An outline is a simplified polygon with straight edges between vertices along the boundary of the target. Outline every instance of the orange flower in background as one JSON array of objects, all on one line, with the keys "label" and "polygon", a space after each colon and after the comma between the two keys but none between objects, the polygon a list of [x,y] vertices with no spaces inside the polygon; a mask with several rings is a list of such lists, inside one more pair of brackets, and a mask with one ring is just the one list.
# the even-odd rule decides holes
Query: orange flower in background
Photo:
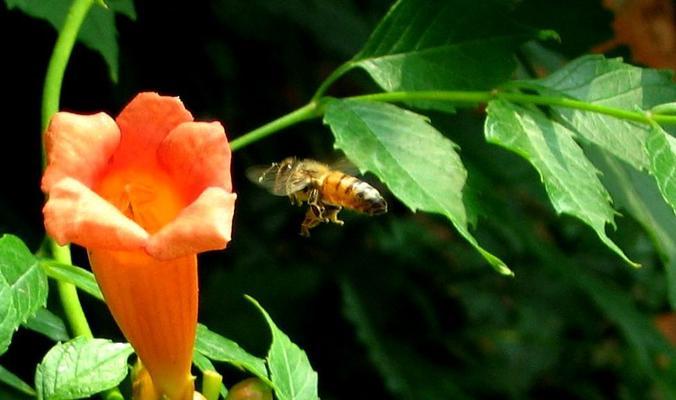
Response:
[{"label": "orange flower in background", "polygon": [[150,375],[155,388],[146,392],[166,395],[173,400],[192,399],[193,385],[190,370],[197,318],[197,253],[224,248],[229,241],[236,194],[232,193],[230,170],[230,150],[223,127],[217,122],[195,122],[178,98],[161,96],[155,93],[141,93],[129,103],[115,120],[106,114],[83,115],[61,112],[54,116],[46,133],[48,164],[42,180],[42,188],[49,198],[43,210],[47,232],[61,245],[72,242],[87,248],[92,268],[113,316]]}]

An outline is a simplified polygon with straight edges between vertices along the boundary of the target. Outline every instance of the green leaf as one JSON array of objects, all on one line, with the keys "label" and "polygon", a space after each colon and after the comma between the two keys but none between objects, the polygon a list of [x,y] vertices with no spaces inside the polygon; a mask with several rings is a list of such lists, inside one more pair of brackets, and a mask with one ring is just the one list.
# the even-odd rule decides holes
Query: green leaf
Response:
[{"label": "green leaf", "polygon": [[[516,67],[514,51],[521,43],[536,36],[536,31],[525,29],[510,20],[506,1],[440,0],[421,1],[409,0],[400,0],[390,10],[376,28],[363,48],[351,61],[351,65],[361,67],[386,91],[489,89],[508,79]],[[440,105],[430,102],[414,104],[423,107],[448,108],[448,103]]]},{"label": "green leaf", "polygon": [[601,170],[603,183],[610,192],[618,208],[627,212],[643,227],[653,242],[664,265],[667,277],[669,300],[672,308],[676,310],[676,216],[671,208],[663,201],[655,180],[623,163],[611,155],[591,147],[587,153],[596,166]]},{"label": "green leaf", "polygon": [[[672,83],[671,72],[644,69],[623,63],[620,59],[607,59],[602,56],[592,55],[579,58],[549,76],[534,83],[545,88],[545,92],[552,91],[580,100],[594,104],[634,111],[637,106],[643,110],[649,110],[657,105],[674,101],[676,97],[676,84]],[[650,162],[644,146],[650,131],[649,125],[624,120],[592,112],[560,107],[554,107],[554,113],[568,123],[586,140],[597,145],[638,169],[648,170]]]},{"label": "green leaf", "polygon": [[511,274],[509,268],[499,259],[483,249],[469,231],[466,211],[463,202],[462,191],[466,181],[467,173],[456,151],[456,146],[433,127],[425,117],[389,104],[354,100],[332,100],[327,104],[324,122],[330,126],[336,141],[335,146],[345,152],[346,156],[363,172],[369,171],[378,176],[399,199],[413,211],[420,210],[444,215],[450,220],[461,235],[500,273]]},{"label": "green leaf", "polygon": [[0,350],[5,351],[14,330],[24,322],[36,313],[39,308],[43,307],[46,301],[48,290],[47,277],[39,267],[37,260],[23,242],[16,236],[5,234],[0,239],[0,289],[0,310],[4,311],[4,317],[0,322]]},{"label": "green leaf", "polygon": [[652,123],[648,139],[645,145],[650,163],[650,172],[655,178],[662,195],[667,203],[676,211],[676,139],[668,134],[657,124]]},{"label": "green leaf", "polygon": [[13,304],[12,289],[0,273],[0,354],[3,354],[8,348],[12,338],[13,333],[16,329],[17,325],[17,312]]},{"label": "green leaf", "polygon": [[75,399],[89,396],[114,387],[122,381],[128,373],[127,358],[134,352],[128,343],[114,343],[108,340],[87,338],[82,335],[68,342],[57,344],[46,355],[36,369],[35,383],[38,394],[38,399],[53,400]]},{"label": "green leaf", "polygon": [[[193,353],[193,364],[203,373],[207,371],[216,371],[214,366],[208,358],[195,349]],[[228,394],[228,390],[222,382],[219,391],[221,397],[226,398]]]},{"label": "green leaf", "polygon": [[558,214],[565,213],[578,218],[593,228],[601,240],[612,250],[622,257],[625,261],[634,266],[639,266],[627,258],[623,252],[605,233],[606,224],[614,225],[614,210],[611,206],[610,196],[598,178],[598,172],[594,166],[586,157],[582,150],[573,138],[574,133],[562,125],[550,120],[538,110],[532,110],[500,100],[495,100],[489,103],[485,131],[486,137],[489,142],[503,146],[528,160],[539,173],[551,202]]},{"label": "green leaf", "polygon": [[238,368],[246,370],[260,378],[267,381],[268,377],[265,361],[248,353],[235,342],[209,330],[206,326],[199,324],[197,330],[195,346],[195,350],[210,359],[217,361],[228,363]]},{"label": "green leaf", "polygon": [[0,365],[0,381],[13,388],[21,392],[31,396],[35,396],[36,394],[35,390],[28,384],[12,373]]},{"label": "green leaf", "polygon": [[267,359],[274,390],[277,398],[281,400],[318,400],[318,375],[312,368],[305,352],[295,344],[278,328],[269,315],[255,299],[247,296],[248,300],[254,304],[264,316],[271,330],[272,336],[272,343],[268,353]]},{"label": "green leaf", "polygon": [[103,296],[93,274],[91,272],[79,267],[50,260],[42,260],[40,264],[45,273],[51,278],[70,283],[87,293],[100,300],[103,300]]},{"label": "green leaf", "polygon": [[67,341],[70,337],[62,319],[44,307],[37,310],[36,314],[25,323],[22,325],[26,328],[42,334],[54,341]]},{"label": "green leaf", "polygon": [[[89,48],[101,54],[108,66],[111,80],[117,83],[118,75],[118,55],[117,32],[115,26],[115,12],[125,15],[132,19],[136,18],[132,0],[116,0],[109,3],[109,9],[96,5],[91,8],[78,34],[78,39]],[[73,0],[4,0],[9,9],[17,8],[30,16],[48,21],[56,30],[60,31],[71,4]]]}]

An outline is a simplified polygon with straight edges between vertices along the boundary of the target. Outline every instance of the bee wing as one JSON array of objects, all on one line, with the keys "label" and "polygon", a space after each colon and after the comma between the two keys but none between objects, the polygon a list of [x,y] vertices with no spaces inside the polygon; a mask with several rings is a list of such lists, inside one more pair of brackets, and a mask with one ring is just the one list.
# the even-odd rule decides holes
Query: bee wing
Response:
[{"label": "bee wing", "polygon": [[361,174],[357,166],[348,159],[347,157],[343,156],[332,162],[329,165],[331,169],[340,171],[348,175],[356,176]]},{"label": "bee wing", "polygon": [[279,176],[279,164],[270,165],[260,165],[251,167],[247,169],[246,174],[247,178],[256,184],[265,188],[273,194],[280,196],[286,196],[303,189],[311,183],[310,177],[304,174],[283,174],[286,176]]}]

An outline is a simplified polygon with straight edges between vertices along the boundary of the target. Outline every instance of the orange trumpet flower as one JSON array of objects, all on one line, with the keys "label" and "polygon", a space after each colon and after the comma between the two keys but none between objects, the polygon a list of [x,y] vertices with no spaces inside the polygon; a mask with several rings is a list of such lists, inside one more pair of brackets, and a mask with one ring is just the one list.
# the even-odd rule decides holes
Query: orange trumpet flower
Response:
[{"label": "orange trumpet flower", "polygon": [[42,188],[49,198],[43,210],[47,232],[61,245],[72,242],[87,248],[92,268],[113,316],[150,375],[154,389],[144,391],[176,400],[192,399],[193,385],[190,370],[197,318],[197,253],[224,248],[230,240],[235,195],[232,191],[230,171],[231,151],[223,128],[219,122],[195,122],[178,98],[161,96],[155,93],[141,93],[129,103],[115,120],[106,114],[82,115],[60,112],[53,117],[46,133],[48,164],[42,180]]}]

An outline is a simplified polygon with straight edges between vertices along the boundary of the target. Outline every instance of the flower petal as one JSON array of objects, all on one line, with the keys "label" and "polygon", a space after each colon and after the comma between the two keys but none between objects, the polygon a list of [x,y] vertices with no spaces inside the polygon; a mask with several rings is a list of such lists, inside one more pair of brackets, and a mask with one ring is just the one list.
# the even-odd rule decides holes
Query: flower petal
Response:
[{"label": "flower petal", "polygon": [[114,120],[104,112],[92,115],[80,115],[64,112],[59,112],[53,117],[45,134],[48,164],[42,180],[42,190],[48,192],[54,184],[65,177],[71,177],[81,182],[86,186],[91,187],[98,175],[108,162],[120,141],[120,132]]},{"label": "flower petal", "polygon": [[212,186],[221,188],[228,192],[232,192],[230,169],[231,151],[222,125],[218,122],[188,122],[180,125],[170,132],[158,149],[158,158],[161,164],[185,190],[191,200],[200,195],[204,189]]},{"label": "flower petal", "polygon": [[185,108],[178,97],[161,96],[152,92],[139,93],[121,112],[116,119],[122,135],[120,146],[114,156],[115,163],[125,164],[130,162],[143,163],[149,159],[154,160],[158,146],[171,130],[181,123],[192,121],[193,117]]},{"label": "flower petal", "polygon": [[164,261],[153,259],[142,250],[134,251],[114,251],[98,249],[89,249],[88,253],[91,266],[111,313],[126,338],[132,345],[151,377],[155,388],[171,400],[190,400],[194,391],[190,371],[197,322],[198,296],[197,260],[195,255]]},{"label": "flower petal", "polygon": [[191,204],[180,212],[175,220],[166,225],[159,231],[151,236],[146,247],[146,252],[151,256],[161,260],[166,260],[200,252],[225,248],[231,237],[232,220],[236,195],[225,191],[220,188],[212,187],[207,189]]},{"label": "flower petal", "polygon": [[60,245],[72,242],[85,247],[115,250],[131,250],[143,248],[149,236],[147,232],[133,221],[124,216],[120,211],[77,180],[70,178],[64,178],[52,186],[49,194],[49,198],[43,210],[46,230]]}]

